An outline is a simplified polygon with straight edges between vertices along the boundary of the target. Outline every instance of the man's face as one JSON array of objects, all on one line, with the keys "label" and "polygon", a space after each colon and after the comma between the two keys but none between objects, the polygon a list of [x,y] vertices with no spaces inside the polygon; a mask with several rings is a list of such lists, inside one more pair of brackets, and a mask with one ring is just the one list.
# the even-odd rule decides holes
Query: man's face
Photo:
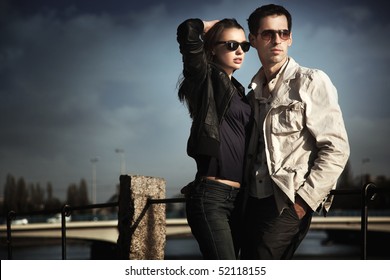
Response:
[{"label": "man's face", "polygon": [[270,68],[276,66],[282,66],[285,61],[286,61],[288,53],[288,47],[290,47],[292,43],[292,36],[288,29],[288,25],[287,18],[283,15],[271,15],[273,16],[268,16],[262,19],[257,34],[250,34],[249,39],[252,46],[257,49],[258,55],[261,61],[262,65],[266,68]]}]

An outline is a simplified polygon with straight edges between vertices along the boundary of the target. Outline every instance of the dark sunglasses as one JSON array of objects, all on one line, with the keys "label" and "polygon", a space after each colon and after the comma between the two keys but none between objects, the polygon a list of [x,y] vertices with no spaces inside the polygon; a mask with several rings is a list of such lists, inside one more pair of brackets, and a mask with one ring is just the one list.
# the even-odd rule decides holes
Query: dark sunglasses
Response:
[{"label": "dark sunglasses", "polygon": [[276,38],[276,34],[278,34],[280,38],[284,41],[289,39],[290,37],[290,31],[288,30],[274,30],[268,29],[270,30],[265,30],[260,33],[259,33],[262,39],[266,41],[270,41],[272,38],[273,40]]},{"label": "dark sunglasses", "polygon": [[243,52],[248,52],[250,48],[250,43],[248,42],[242,42],[240,43],[236,41],[219,41],[215,43],[218,44],[224,44],[227,50],[232,51],[233,51],[237,50],[240,45]]}]

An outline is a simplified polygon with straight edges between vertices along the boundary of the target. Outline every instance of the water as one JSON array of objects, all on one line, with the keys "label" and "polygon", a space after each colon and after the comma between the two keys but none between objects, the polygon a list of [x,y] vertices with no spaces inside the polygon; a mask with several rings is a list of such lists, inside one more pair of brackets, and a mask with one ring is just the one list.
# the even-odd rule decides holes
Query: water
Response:
[{"label": "water", "polygon": [[[337,242],[327,242],[328,236],[325,231],[310,231],[296,252],[294,259],[314,259],[318,260],[325,259],[360,259],[360,245],[355,243],[351,244],[341,244]],[[29,243],[17,245],[15,240],[15,245],[12,250],[12,255],[13,259],[26,260],[49,260],[62,259],[62,250],[61,243],[57,241],[56,242],[44,240],[40,241],[35,240],[34,244]],[[95,255],[94,259],[110,259],[115,258],[115,245],[106,243],[94,243],[87,241],[83,241],[67,240],[66,259],[85,260],[91,259],[91,255]],[[196,240],[191,237],[187,238],[168,238],[166,243],[165,254],[166,259],[182,260],[201,259],[201,255]],[[8,258],[7,253],[7,248],[3,242],[0,248],[0,258],[4,260]],[[386,256],[385,259],[390,259]]]},{"label": "water", "polygon": [[[17,260],[58,260],[62,259],[62,247],[60,241],[56,242],[49,242],[53,244],[48,244],[45,242],[43,242],[44,245],[40,245],[42,242],[38,241],[38,242],[33,241],[33,243],[29,245],[24,246],[16,245],[12,248],[12,259]],[[91,247],[90,242],[73,242],[67,245],[67,252],[66,250],[67,259],[84,260],[90,259]],[[8,259],[7,249],[2,243],[0,254],[1,260]]]},{"label": "water", "polygon": [[295,259],[313,259],[317,260],[324,259],[360,259],[360,244],[343,244],[328,242],[328,234],[324,231],[310,231],[306,237],[298,248],[295,254]]}]

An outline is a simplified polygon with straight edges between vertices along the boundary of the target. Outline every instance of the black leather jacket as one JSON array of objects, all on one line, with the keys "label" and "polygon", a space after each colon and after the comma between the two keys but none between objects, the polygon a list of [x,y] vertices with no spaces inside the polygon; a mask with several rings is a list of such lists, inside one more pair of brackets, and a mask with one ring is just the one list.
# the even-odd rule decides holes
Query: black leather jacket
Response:
[{"label": "black leather jacket", "polygon": [[194,157],[198,155],[206,155],[219,158],[219,145],[220,141],[219,130],[219,126],[227,111],[232,97],[238,91],[240,91],[240,95],[244,95],[244,87],[236,80],[232,76],[231,81],[227,74],[216,65],[208,61],[203,46],[203,42],[201,38],[204,28],[203,21],[199,19],[188,19],[178,26],[177,33],[177,40],[180,46],[180,51],[183,57],[183,68],[184,84],[183,88],[189,89],[185,94],[192,116],[192,124],[190,136],[187,145],[187,152],[189,156]]}]

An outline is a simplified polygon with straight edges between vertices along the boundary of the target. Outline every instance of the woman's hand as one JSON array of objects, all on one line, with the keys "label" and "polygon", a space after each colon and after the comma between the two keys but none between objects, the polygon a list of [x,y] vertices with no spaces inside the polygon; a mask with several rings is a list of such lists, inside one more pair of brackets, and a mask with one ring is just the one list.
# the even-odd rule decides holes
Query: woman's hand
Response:
[{"label": "woman's hand", "polygon": [[203,21],[204,27],[204,33],[207,33],[209,29],[213,26],[218,22],[220,21],[218,20],[213,20],[209,21]]}]

